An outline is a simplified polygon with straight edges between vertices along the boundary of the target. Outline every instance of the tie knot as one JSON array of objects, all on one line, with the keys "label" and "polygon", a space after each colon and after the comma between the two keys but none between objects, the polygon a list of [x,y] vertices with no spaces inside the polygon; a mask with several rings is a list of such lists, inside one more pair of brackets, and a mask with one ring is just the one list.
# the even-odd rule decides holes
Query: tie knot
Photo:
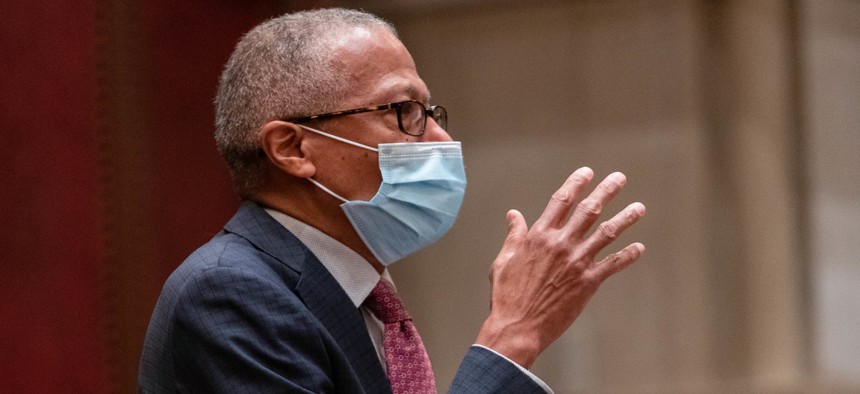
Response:
[{"label": "tie knot", "polygon": [[374,288],[365,302],[365,306],[378,318],[384,323],[392,323],[411,319],[404,307],[401,301],[396,294],[391,284],[383,279],[381,279]]}]

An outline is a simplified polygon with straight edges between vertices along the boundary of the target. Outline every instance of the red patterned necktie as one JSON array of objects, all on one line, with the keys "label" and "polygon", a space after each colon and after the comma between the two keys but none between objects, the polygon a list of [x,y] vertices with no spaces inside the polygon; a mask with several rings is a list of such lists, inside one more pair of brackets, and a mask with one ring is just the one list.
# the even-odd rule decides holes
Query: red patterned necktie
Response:
[{"label": "red patterned necktie", "polygon": [[382,278],[365,301],[365,306],[384,323],[384,334],[383,347],[391,386],[393,394],[410,393],[436,393],[435,382],[431,364],[425,348],[411,318],[406,311],[401,301],[394,291],[392,285]]}]

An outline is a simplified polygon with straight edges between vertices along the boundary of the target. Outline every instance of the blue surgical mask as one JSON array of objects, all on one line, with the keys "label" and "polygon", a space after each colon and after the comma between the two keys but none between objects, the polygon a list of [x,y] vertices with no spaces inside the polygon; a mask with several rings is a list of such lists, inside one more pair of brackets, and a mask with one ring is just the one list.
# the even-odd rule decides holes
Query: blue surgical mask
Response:
[{"label": "blue surgical mask", "polygon": [[424,142],[379,144],[378,149],[304,126],[299,126],[309,131],[361,148],[378,152],[382,183],[377,193],[370,201],[348,200],[336,194],[312,178],[308,178],[313,184],[343,202],[340,206],[358,234],[379,262],[386,266],[437,241],[451,228],[455,221],[464,197],[466,180],[460,142]]}]

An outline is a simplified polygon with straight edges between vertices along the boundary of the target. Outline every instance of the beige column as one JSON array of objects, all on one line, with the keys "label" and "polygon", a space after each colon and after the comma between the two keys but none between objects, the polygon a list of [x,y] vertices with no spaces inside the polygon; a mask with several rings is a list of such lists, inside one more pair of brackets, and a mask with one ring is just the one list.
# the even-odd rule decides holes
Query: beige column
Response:
[{"label": "beige column", "polygon": [[712,2],[708,7],[709,45],[703,48],[707,60],[705,81],[709,107],[708,125],[713,143],[713,164],[715,194],[728,200],[717,202],[714,220],[724,226],[721,233],[729,239],[713,239],[714,248],[731,248],[720,254],[731,260],[710,262],[730,266],[722,280],[736,280],[740,282],[728,285],[740,292],[730,297],[735,303],[735,334],[742,334],[740,353],[732,356],[747,370],[741,372],[752,388],[775,389],[791,387],[802,374],[804,360],[802,306],[801,292],[803,284],[799,268],[800,249],[798,235],[798,176],[794,162],[799,159],[797,152],[797,126],[793,123],[795,110],[794,69],[796,62],[793,51],[790,3],[779,0]]}]

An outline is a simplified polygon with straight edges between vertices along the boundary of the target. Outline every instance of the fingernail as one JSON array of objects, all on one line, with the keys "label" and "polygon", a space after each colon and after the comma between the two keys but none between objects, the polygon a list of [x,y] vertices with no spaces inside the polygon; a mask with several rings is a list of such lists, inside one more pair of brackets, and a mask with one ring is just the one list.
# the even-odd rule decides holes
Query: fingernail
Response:
[{"label": "fingernail", "polygon": [[624,185],[626,182],[626,177],[623,173],[619,172],[615,172],[610,175],[610,179],[620,185]]},{"label": "fingernail", "polygon": [[592,179],[593,175],[593,171],[591,168],[587,167],[582,167],[577,170],[576,171],[577,174],[587,179]]}]

